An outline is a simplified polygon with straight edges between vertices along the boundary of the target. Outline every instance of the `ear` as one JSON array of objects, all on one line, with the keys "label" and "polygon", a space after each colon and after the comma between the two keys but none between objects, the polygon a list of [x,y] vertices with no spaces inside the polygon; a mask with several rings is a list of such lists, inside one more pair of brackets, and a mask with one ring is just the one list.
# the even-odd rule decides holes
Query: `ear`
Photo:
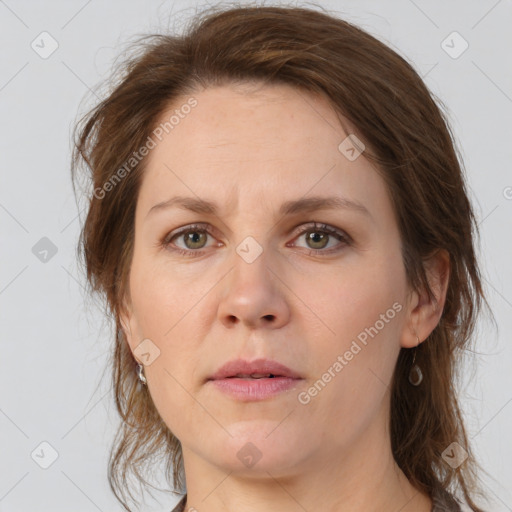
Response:
[{"label": "ear", "polygon": [[446,299],[446,294],[448,287],[450,272],[450,257],[448,252],[443,249],[438,249],[434,254],[427,259],[424,263],[428,281],[434,297],[433,301],[429,298],[427,291],[423,289],[420,293],[414,291],[411,295],[408,310],[408,324],[409,328],[404,330],[401,339],[401,346],[407,348],[411,348],[417,345],[426,339],[437,326],[442,315]]},{"label": "ear", "polygon": [[140,364],[141,362],[134,352],[139,342],[139,333],[138,326],[130,299],[123,299],[119,314],[119,321],[122,327],[124,337],[133,356]]}]

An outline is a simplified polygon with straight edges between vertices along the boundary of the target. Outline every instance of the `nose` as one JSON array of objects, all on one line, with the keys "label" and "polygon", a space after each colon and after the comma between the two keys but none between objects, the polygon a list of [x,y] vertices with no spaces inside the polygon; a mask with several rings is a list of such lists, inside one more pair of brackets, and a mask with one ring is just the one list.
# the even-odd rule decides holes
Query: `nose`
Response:
[{"label": "nose", "polygon": [[218,311],[219,318],[226,328],[232,328],[239,324],[245,325],[248,329],[267,328],[280,328],[289,321],[290,315],[289,303],[286,293],[287,288],[283,279],[282,274],[278,269],[270,268],[264,251],[255,261],[248,263],[236,254],[234,268],[224,280]]}]

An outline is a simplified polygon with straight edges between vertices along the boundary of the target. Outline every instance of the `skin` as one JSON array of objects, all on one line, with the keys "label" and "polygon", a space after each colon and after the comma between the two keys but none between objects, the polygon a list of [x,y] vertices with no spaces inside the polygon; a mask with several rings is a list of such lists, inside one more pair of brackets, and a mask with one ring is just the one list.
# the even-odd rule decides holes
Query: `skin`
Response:
[{"label": "skin", "polygon": [[[441,251],[426,264],[438,305],[429,301],[426,293],[409,290],[401,254],[397,221],[384,182],[363,154],[351,162],[337,147],[347,136],[328,100],[283,85],[210,87],[193,94],[198,103],[150,152],[136,207],[134,250],[125,312],[121,318],[131,351],[139,362],[137,346],[146,338],[161,352],[145,369],[149,390],[162,419],[182,444],[188,495],[186,510],[260,512],[319,510],[343,512],[431,512],[432,501],[412,486],[393,460],[388,429],[390,384],[400,347],[413,347],[424,340],[440,321],[449,273],[448,255]],[[226,362],[239,357],[251,360],[262,357],[279,361],[303,375],[296,388],[263,401],[241,402],[225,395],[204,380]],[[360,333],[377,322],[396,302],[403,308],[354,356],[307,405],[298,402],[298,393],[309,389],[349,348]],[[351,210],[322,210],[285,217],[277,215],[281,202],[312,196],[339,195],[365,205],[370,216]],[[153,205],[177,195],[213,200],[221,207],[216,215],[195,213],[174,207],[147,214]],[[195,242],[179,236],[167,248],[158,244],[177,229],[198,222],[209,224],[210,234],[195,230]],[[325,248],[311,222],[325,223],[349,235],[352,241],[346,245],[330,234]],[[236,253],[237,246],[251,235],[263,251],[251,264]],[[236,455],[249,442],[256,446],[262,458],[252,467],[246,467]],[[316,244],[305,237],[308,228],[317,234]],[[187,250],[191,257],[172,251],[172,247]],[[168,112],[187,102],[184,96]]]}]

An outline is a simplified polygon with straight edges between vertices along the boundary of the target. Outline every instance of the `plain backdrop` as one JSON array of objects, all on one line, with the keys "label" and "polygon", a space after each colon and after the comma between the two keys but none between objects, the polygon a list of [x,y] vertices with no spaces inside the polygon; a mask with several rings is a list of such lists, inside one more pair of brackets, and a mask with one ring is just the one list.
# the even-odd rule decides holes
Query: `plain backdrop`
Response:
[{"label": "plain backdrop", "polygon": [[[70,176],[71,129],[79,114],[98,101],[98,85],[107,78],[124,42],[139,34],[179,29],[185,20],[206,4],[189,1],[79,0],[46,1],[0,0],[0,172],[0,222],[1,230],[0,273],[1,360],[0,387],[0,512],[50,511],[81,512],[122,510],[109,490],[107,479],[107,457],[117,421],[109,386],[110,327],[96,304],[85,296],[84,279],[76,260],[76,246],[83,214],[74,199]],[[498,328],[484,318],[479,322],[477,349],[468,362],[461,399],[475,453],[488,474],[482,476],[493,503],[492,512],[512,511],[512,348],[510,333],[512,329],[512,225],[512,68],[512,4],[511,0],[449,1],[442,0],[322,1],[318,3],[373,34],[411,62],[431,90],[447,105],[449,120],[462,154],[482,235],[480,250],[484,282]],[[170,510],[178,498],[161,493],[159,503],[149,500],[144,510]]]}]

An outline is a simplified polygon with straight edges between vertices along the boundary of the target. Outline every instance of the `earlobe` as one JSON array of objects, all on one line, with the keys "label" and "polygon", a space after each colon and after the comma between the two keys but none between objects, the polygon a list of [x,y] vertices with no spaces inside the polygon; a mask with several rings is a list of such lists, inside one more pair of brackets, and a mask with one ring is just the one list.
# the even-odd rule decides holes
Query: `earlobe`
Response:
[{"label": "earlobe", "polygon": [[442,315],[447,294],[450,272],[450,257],[448,252],[443,249],[439,249],[425,261],[425,269],[430,288],[434,297],[429,297],[426,289],[412,293],[411,309],[409,313],[409,323],[410,328],[403,336],[401,345],[406,348],[411,348],[416,346],[428,337],[438,324]]}]

